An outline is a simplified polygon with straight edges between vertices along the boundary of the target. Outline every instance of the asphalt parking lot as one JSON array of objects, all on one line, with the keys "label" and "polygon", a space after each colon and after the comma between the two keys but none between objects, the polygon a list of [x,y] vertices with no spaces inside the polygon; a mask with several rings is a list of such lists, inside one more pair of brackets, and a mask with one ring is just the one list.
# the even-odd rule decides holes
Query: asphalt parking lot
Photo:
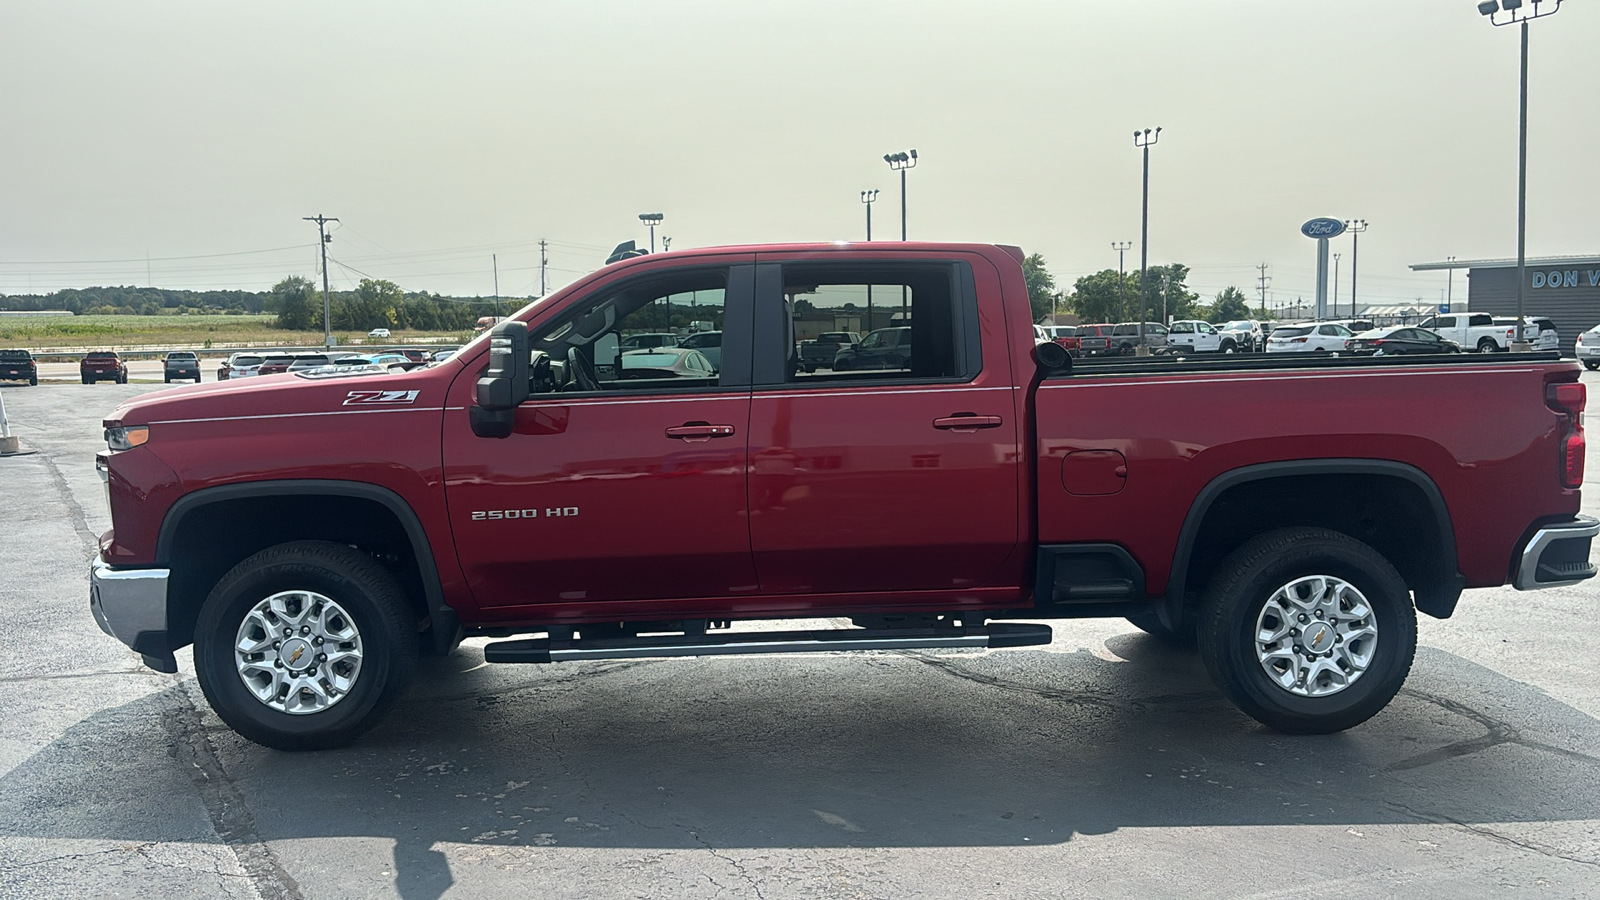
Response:
[{"label": "asphalt parking lot", "polygon": [[[424,667],[411,694],[384,723],[351,748],[309,755],[272,752],[239,739],[207,710],[183,652],[178,676],[155,674],[95,625],[87,609],[87,562],[109,517],[91,457],[102,445],[98,421],[122,398],[163,386],[64,383],[0,390],[26,453],[0,462],[0,897],[468,898],[581,897],[931,898],[1096,897],[1593,897],[1600,893],[1600,688],[1595,626],[1600,584],[1525,594],[1506,589],[1469,592],[1451,621],[1421,620],[1421,646],[1407,688],[1372,722],[1338,736],[1287,737],[1263,730],[1215,692],[1194,655],[1161,647],[1118,619],[1058,623],[1048,648],[486,667],[478,641]],[[1586,512],[1600,510],[1600,462],[1591,457]]]}]

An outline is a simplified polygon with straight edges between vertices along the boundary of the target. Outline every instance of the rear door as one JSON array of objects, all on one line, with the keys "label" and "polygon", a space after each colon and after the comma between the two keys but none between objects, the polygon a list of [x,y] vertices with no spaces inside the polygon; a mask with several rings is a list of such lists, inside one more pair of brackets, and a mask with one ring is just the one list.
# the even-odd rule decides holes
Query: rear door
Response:
[{"label": "rear door", "polygon": [[[1020,582],[1019,438],[1023,431],[1014,411],[1010,356],[999,298],[999,273],[984,257],[964,254],[930,255],[922,262],[875,263],[834,254],[762,255],[757,282],[756,333],[750,425],[750,532],[763,595],[895,593],[871,603],[935,602],[931,595]],[[898,297],[911,324],[896,340],[909,340],[904,368],[807,373],[797,364],[791,319],[797,303],[808,302],[811,315],[864,308],[869,286],[878,297]],[[980,326],[978,303],[980,287],[993,304]]]}]

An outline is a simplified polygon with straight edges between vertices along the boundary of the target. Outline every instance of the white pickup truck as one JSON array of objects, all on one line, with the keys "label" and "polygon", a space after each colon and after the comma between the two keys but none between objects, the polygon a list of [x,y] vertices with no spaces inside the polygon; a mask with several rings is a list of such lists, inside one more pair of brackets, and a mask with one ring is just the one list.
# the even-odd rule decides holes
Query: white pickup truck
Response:
[{"label": "white pickup truck", "polygon": [[1442,314],[1424,319],[1417,327],[1423,328],[1455,342],[1465,351],[1492,352],[1509,350],[1511,344],[1515,339],[1515,325],[1496,325],[1492,315],[1487,313],[1463,313],[1459,314]]}]

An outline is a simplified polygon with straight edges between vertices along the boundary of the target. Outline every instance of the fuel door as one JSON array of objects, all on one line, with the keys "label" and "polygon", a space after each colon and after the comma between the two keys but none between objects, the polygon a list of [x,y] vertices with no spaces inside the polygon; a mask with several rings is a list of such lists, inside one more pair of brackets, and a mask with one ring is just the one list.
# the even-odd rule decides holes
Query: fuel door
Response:
[{"label": "fuel door", "polygon": [[1062,471],[1062,482],[1066,491],[1074,495],[1087,496],[1110,495],[1122,490],[1126,482],[1128,472],[1125,458],[1120,452],[1109,450],[1080,450],[1068,454],[1063,458]]}]

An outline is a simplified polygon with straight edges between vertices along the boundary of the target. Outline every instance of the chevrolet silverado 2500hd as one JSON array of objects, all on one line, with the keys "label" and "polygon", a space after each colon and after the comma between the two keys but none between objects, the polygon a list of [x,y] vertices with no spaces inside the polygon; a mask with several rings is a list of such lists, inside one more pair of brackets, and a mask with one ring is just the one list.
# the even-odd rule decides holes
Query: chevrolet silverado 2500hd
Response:
[{"label": "chevrolet silverado 2500hd", "polygon": [[[1327,732],[1354,726],[1380,711],[1401,687],[1414,658],[1417,612],[1448,618],[1466,587],[1567,585],[1595,575],[1588,552],[1600,522],[1578,515],[1584,448],[1579,365],[1548,354],[1362,359],[1321,354],[1073,360],[1055,343],[1036,345],[1019,249],[992,245],[899,243],[715,248],[626,258],[530,305],[444,362],[408,371],[312,371],[158,391],[122,403],[105,422],[108,450],[97,457],[113,517],[91,570],[91,609],[102,627],[165,672],[191,642],[199,684],[222,720],[248,738],[276,748],[316,748],[347,742],[376,719],[405,686],[420,652],[447,652],[465,636],[489,636],[485,658],[504,663],[807,650],[1026,646],[1050,641],[1049,618],[1120,615],[1166,640],[1196,640],[1214,681],[1243,711],[1284,732]],[[807,373],[796,350],[794,303],[843,304],[885,286],[904,288],[908,353],[893,366]],[[723,334],[718,371],[626,366],[622,335],[650,329],[662,300],[688,295]],[[735,622],[847,616],[859,627],[820,631],[737,631]],[[1215,416],[1218,402],[1259,414]]]}]

